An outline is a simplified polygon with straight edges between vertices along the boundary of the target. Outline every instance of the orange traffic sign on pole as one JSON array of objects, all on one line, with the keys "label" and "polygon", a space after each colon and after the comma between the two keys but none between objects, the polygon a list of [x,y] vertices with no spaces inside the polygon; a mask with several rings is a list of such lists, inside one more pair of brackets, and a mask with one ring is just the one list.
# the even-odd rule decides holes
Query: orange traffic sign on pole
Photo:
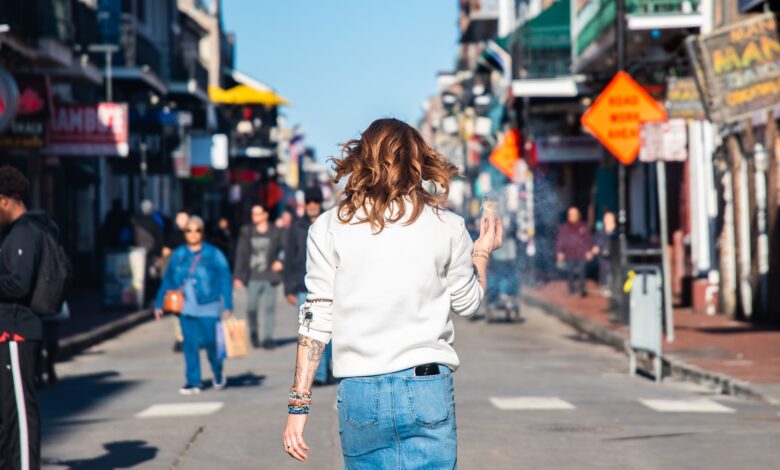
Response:
[{"label": "orange traffic sign on pole", "polygon": [[631,165],[637,157],[640,146],[640,124],[644,122],[663,121],[667,119],[667,114],[663,106],[659,103],[626,72],[620,70],[582,117],[581,121],[583,126],[587,129],[624,165]]},{"label": "orange traffic sign on pole", "polygon": [[520,157],[519,148],[519,142],[520,138],[518,129],[511,129],[506,135],[501,143],[495,147],[488,160],[508,178],[511,179],[515,176],[515,165]]}]

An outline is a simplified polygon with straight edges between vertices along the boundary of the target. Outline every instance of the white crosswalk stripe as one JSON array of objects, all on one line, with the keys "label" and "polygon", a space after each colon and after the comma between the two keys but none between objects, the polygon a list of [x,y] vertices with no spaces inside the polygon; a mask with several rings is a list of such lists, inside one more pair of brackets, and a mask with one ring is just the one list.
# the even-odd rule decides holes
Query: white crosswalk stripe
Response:
[{"label": "white crosswalk stripe", "polygon": [[574,410],[575,406],[557,397],[540,397],[519,396],[515,397],[491,397],[490,400],[495,407],[501,410],[520,410],[529,411],[552,410]]},{"label": "white crosswalk stripe", "polygon": [[183,403],[155,404],[136,414],[136,418],[176,417],[185,416],[194,416],[212,414],[219,410],[224,406],[224,402],[195,402],[191,403]]},{"label": "white crosswalk stripe", "polygon": [[707,399],[679,400],[653,399],[639,399],[640,403],[655,411],[671,413],[733,413],[737,411],[714,401]]}]

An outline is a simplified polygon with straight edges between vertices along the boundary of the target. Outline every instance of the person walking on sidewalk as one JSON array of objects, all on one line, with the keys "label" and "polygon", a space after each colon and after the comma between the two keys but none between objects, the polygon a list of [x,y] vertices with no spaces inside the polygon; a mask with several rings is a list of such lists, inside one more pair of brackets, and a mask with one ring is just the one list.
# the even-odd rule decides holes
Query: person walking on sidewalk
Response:
[{"label": "person walking on sidewalk", "polygon": [[179,392],[184,395],[200,394],[201,386],[200,348],[205,349],[213,374],[213,384],[215,389],[225,388],[226,382],[223,372],[223,360],[217,355],[216,327],[221,315],[226,318],[232,315],[232,291],[231,276],[227,260],[218,248],[204,241],[204,222],[199,216],[190,216],[185,230],[186,244],[178,247],[172,253],[156,299],[155,315],[158,320],[164,315],[162,310],[165,293],[170,290],[182,290],[184,295],[184,307],[179,319],[184,340],[183,345],[186,382]]},{"label": "person walking on sidewalk", "polygon": [[[289,303],[296,306],[299,310],[305,302],[307,293],[305,284],[306,262],[306,246],[309,228],[322,212],[323,195],[320,187],[310,187],[304,191],[304,208],[305,212],[303,216],[293,221],[290,228],[285,255],[284,283],[285,295]],[[331,365],[332,357],[332,347],[330,342],[326,347],[314,378],[315,384],[328,384],[332,375]]]},{"label": "person walking on sidewalk", "polygon": [[416,129],[396,119],[380,119],[371,124],[358,139],[343,144],[343,158],[335,160],[336,180],[348,178],[341,203],[318,218],[311,227],[307,244],[306,303],[301,311],[296,369],[288,404],[288,419],[283,435],[283,449],[293,458],[307,461],[309,448],[302,438],[312,400],[311,384],[326,345],[333,338],[334,375],[341,378],[338,388],[338,411],[342,450],[346,468],[404,468],[451,469],[456,467],[457,445],[452,373],[460,363],[453,346],[454,333],[450,312],[466,316],[475,313],[483,296],[490,253],[501,246],[502,230],[499,218],[482,219],[479,238],[473,243],[462,218],[444,209],[451,178],[458,169],[429,147]]},{"label": "person walking on sidewalk", "polygon": [[264,304],[264,323],[262,347],[266,349],[273,349],[275,345],[273,338],[276,316],[276,307],[277,287],[281,280],[283,264],[280,258],[282,251],[281,232],[269,220],[269,211],[260,203],[253,205],[251,211],[252,224],[244,226],[240,231],[236,252],[234,280],[235,287],[246,291],[247,303],[247,315],[250,331],[251,344],[256,348],[261,346],[258,333],[258,311],[262,300]]},{"label": "person walking on sidewalk", "polygon": [[578,294],[582,296],[586,296],[585,279],[587,262],[592,259],[592,245],[590,232],[586,224],[582,222],[579,209],[573,206],[568,209],[566,222],[560,226],[556,243],[557,261],[564,265],[567,275],[568,290],[570,295]]},{"label": "person walking on sidewalk", "polygon": [[39,211],[28,211],[24,201],[30,184],[23,174],[13,167],[7,165],[0,167],[0,264],[0,470],[40,469],[40,422],[39,411],[34,391],[37,358],[43,336],[43,319],[30,308],[39,270],[42,264],[44,237],[51,235],[56,240],[58,233],[57,226],[49,216]]}]

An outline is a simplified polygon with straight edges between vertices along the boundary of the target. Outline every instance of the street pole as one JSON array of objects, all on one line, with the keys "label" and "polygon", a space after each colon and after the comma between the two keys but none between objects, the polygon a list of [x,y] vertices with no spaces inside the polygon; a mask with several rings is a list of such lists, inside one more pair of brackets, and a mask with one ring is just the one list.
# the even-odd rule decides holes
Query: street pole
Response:
[{"label": "street pole", "polygon": [[[627,266],[627,250],[626,227],[627,223],[626,204],[626,166],[619,162],[618,167],[618,230],[620,273],[621,279]],[[625,67],[625,0],[616,0],[616,34],[617,66],[618,72],[623,71]],[[624,323],[628,323],[628,310],[627,299],[622,287],[622,282],[618,282],[614,284],[619,286],[618,292],[612,292],[618,295],[619,302],[617,304],[618,312],[618,316]]]},{"label": "street pole", "polygon": [[668,249],[668,226],[667,203],[665,162],[662,159],[656,162],[657,168],[657,186],[659,210],[660,234],[662,256],[663,290],[664,301],[663,302],[666,321],[666,337],[668,343],[674,341],[674,327],[672,301],[670,263]]},{"label": "street pole", "polygon": [[[119,46],[112,44],[92,44],[87,47],[88,51],[94,53],[102,53],[106,56],[104,62],[105,68],[105,98],[108,103],[113,102],[112,75],[112,55],[119,50]],[[102,224],[103,217],[106,211],[105,183],[107,178],[105,157],[98,159],[98,172],[102,187],[99,192],[98,203],[98,219]]]},{"label": "street pole", "polygon": [[112,53],[107,48],[106,53],[106,96],[107,102],[113,102],[112,77]]},{"label": "street pole", "polygon": [[139,145],[140,151],[140,175],[141,179],[140,184],[140,199],[142,200],[147,199],[147,173],[148,169],[147,160],[147,146],[145,142],[141,142]]},{"label": "street pole", "polygon": [[755,183],[754,183],[756,203],[757,258],[758,274],[759,314],[767,315],[769,310],[768,282],[769,264],[769,240],[767,226],[768,213],[767,208],[767,186],[768,154],[762,143],[756,143],[753,154],[755,171]]}]

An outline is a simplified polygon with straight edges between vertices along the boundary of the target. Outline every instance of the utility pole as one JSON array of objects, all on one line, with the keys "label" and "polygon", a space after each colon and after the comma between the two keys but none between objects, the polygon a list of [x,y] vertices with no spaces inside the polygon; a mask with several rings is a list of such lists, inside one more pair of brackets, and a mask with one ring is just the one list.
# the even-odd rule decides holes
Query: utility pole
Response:
[{"label": "utility pole", "polygon": [[[627,264],[627,248],[626,227],[627,223],[626,204],[626,166],[619,162],[618,167],[618,232],[620,272],[621,279]],[[625,61],[626,57],[625,50],[625,28],[626,24],[625,19],[625,0],[616,0],[616,34],[617,68],[618,72],[625,70]],[[617,292],[613,292],[613,295],[617,294],[619,300],[617,303],[618,313],[617,317],[624,323],[628,323],[628,300],[622,288],[622,282],[612,283],[620,287]]]},{"label": "utility pole", "polygon": [[[105,98],[107,102],[113,102],[112,65],[112,55],[118,51],[120,46],[112,44],[91,44],[87,46],[88,52],[105,54],[104,61],[105,73],[104,71],[105,94]],[[105,185],[107,177],[105,157],[98,159],[97,163],[98,167],[97,169],[102,187],[98,192],[99,195],[97,205],[98,215],[97,220],[102,223],[106,208]]]},{"label": "utility pole", "polygon": [[768,226],[767,195],[767,175],[769,164],[769,156],[764,146],[760,143],[756,143],[753,150],[754,166],[756,210],[757,251],[758,279],[758,300],[759,314],[766,316],[769,312],[769,263],[770,263]]},{"label": "utility pole", "polygon": [[145,141],[141,141],[139,145],[140,151],[140,200],[148,199],[147,188],[148,171],[147,156],[147,145]]}]

